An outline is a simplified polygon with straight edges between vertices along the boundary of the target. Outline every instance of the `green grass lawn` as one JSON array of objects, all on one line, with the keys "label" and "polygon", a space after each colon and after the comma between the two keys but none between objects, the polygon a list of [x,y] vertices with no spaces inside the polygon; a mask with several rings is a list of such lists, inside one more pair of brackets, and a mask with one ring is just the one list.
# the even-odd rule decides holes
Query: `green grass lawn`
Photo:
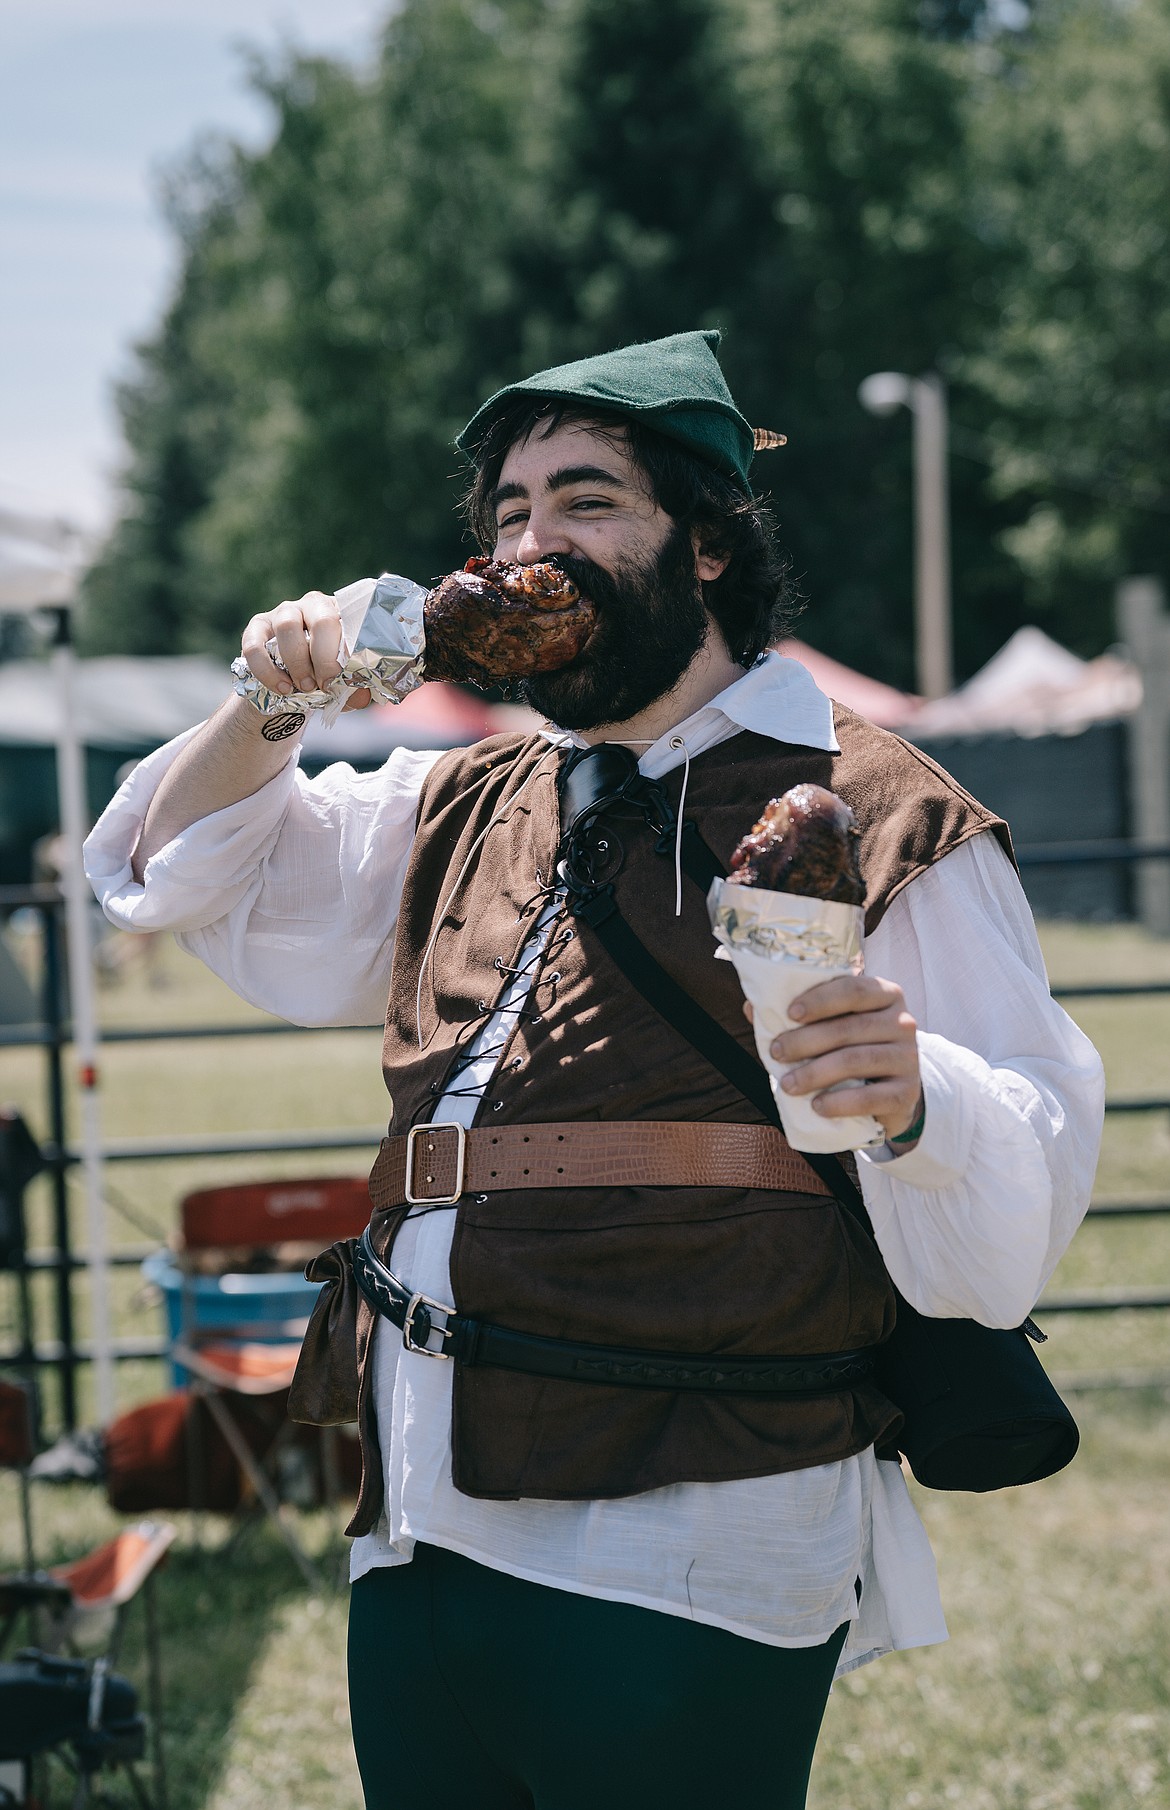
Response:
[{"label": "green grass lawn", "polygon": [[[942,1648],[891,1657],[845,1680],[831,1698],[811,1803],[820,1810],[1112,1810],[1128,1805],[1170,1806],[1170,1685],[1166,1665],[1170,1562],[1170,1416],[1166,1394],[1153,1390],[1093,1390],[1076,1397],[1083,1452],[1069,1472],[1030,1489],[982,1498],[915,1492],[935,1545],[953,1640]],[[344,1592],[308,1595],[281,1544],[261,1527],[226,1557],[214,1524],[200,1547],[182,1516],[181,1538],[159,1583],[167,1662],[168,1736],[174,1810],[243,1810],[279,1802],[298,1810],[354,1810],[361,1803],[347,1736],[343,1680]],[[385,1114],[376,1031],[107,1047],[103,1062],[103,1125],[108,1136],[378,1126]],[[364,1152],[329,1156],[109,1165],[112,1241],[125,1247],[171,1233],[179,1197],[193,1187],[257,1174],[364,1171]],[[102,997],[106,1024],[226,1023],[255,1015],[164,941],[147,962],[135,953]],[[1063,1379],[1127,1371],[1170,1375],[1170,1313],[1052,1316],[1046,1362]],[[1074,1014],[1102,1049],[1113,1095],[1170,1095],[1170,1000],[1077,1002]],[[1103,1286],[1170,1286],[1170,1219],[1087,1224],[1052,1285],[1060,1293]],[[1043,934],[1054,983],[1170,977],[1170,948],[1130,929],[1057,926]],[[1170,1126],[1165,1115],[1110,1120],[1097,1184],[1099,1199],[1170,1199]],[[91,1489],[39,1490],[36,1510],[44,1558],[67,1557],[118,1523]],[[0,1051],[0,1097],[18,1103],[39,1136],[46,1133],[42,1058],[34,1051]],[[120,1332],[160,1330],[159,1311],[134,1271],[119,1271],[116,1290]],[[333,1578],[344,1560],[338,1518],[302,1516],[305,1539]],[[123,1406],[157,1393],[164,1382],[159,1364],[134,1363],[118,1376]],[[15,1490],[0,1477],[0,1533],[5,1561],[15,1560]],[[49,1193],[41,1182],[30,1193],[34,1244],[48,1243]],[[14,1332],[14,1301],[0,1288],[0,1338]],[[49,1289],[36,1289],[41,1336],[51,1333]],[[81,1200],[74,1201],[75,1236],[83,1244]],[[85,1322],[85,1289],[78,1280],[79,1321]]]}]

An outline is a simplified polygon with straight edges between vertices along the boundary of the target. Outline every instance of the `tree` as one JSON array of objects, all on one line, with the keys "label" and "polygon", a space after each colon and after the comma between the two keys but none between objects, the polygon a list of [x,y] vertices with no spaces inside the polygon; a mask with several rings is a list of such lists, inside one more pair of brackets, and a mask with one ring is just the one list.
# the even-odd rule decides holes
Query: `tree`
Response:
[{"label": "tree", "polygon": [[[961,56],[927,39],[901,0],[849,0],[829,14],[797,4],[728,6],[719,0],[580,0],[567,19],[561,78],[565,101],[548,174],[551,229],[524,286],[530,295],[531,365],[700,324],[724,328],[723,362],[734,392],[755,421],[789,433],[790,450],[758,460],[756,481],[772,494],[809,606],[802,631],[817,643],[902,683],[913,681],[909,435],[868,422],[855,398],[866,371],[896,363],[920,371],[947,359],[969,330],[972,284],[995,260],[972,221],[966,146],[967,77]],[[984,469],[964,472],[960,548],[974,634],[961,636],[961,651],[974,665],[991,653],[1011,626],[1016,573],[995,535],[1014,518],[985,494]]]},{"label": "tree", "polygon": [[171,186],[170,214],[183,254],[173,303],[120,397],[128,447],[125,515],[88,580],[90,647],[229,650],[256,608],[389,566],[425,580],[462,559],[453,437],[486,393],[544,364],[696,325],[723,327],[726,375],[753,421],[789,433],[789,449],[757,461],[810,604],[801,630],[816,644],[898,684],[913,682],[910,438],[908,420],[872,421],[857,404],[857,384],[873,369],[941,370],[952,386],[957,666],[971,672],[1026,618],[1091,653],[1110,641],[1109,581],[1122,570],[1165,566],[1169,244],[1162,218],[1170,152],[1170,0],[1041,0],[1026,31],[1005,33],[975,0],[841,0],[831,9],[774,0],[409,0],[391,18],[372,74],[307,57],[252,71],[272,110],[273,140],[259,152],[203,148]]},{"label": "tree", "polygon": [[379,70],[370,82],[320,58],[252,72],[273,107],[272,144],[254,155],[227,148],[211,166],[203,156],[173,184],[170,211],[185,250],[176,296],[158,339],[140,349],[138,373],[120,398],[130,452],[124,518],[89,580],[89,645],[159,651],[232,647],[247,616],[270,603],[393,565],[424,578],[456,562],[461,537],[453,515],[454,434],[470,412],[494,352],[502,367],[518,344],[520,315],[506,252],[530,214],[521,139],[537,111],[525,101],[538,72],[521,58],[516,16],[540,10],[525,1],[491,12],[450,0],[415,0],[390,22]]},{"label": "tree", "polygon": [[136,374],[119,388],[118,402],[127,449],[123,514],[86,579],[82,642],[89,650],[167,655],[201,644],[201,634],[189,639],[189,624],[200,615],[191,588],[185,531],[206,506],[229,444],[230,391],[222,375],[210,369],[196,346],[201,323],[223,305],[216,265],[233,236],[239,181],[230,149],[205,146],[190,159],[182,189],[172,188],[167,216],[182,245],[182,276],[156,339],[138,348]]},{"label": "tree", "polygon": [[1170,9],[1165,0],[1141,0],[1122,9],[1105,0],[1051,1],[1034,9],[1034,31],[1011,52],[976,121],[977,153],[998,235],[1009,251],[1005,279],[994,292],[995,325],[963,363],[966,378],[979,392],[992,485],[1021,518],[1003,542],[1021,571],[1027,612],[1080,652],[1094,654],[1114,638],[1110,597],[1114,580],[1128,572],[1153,572],[1170,580],[1170,305],[1170,236],[1165,208],[1170,182]]}]

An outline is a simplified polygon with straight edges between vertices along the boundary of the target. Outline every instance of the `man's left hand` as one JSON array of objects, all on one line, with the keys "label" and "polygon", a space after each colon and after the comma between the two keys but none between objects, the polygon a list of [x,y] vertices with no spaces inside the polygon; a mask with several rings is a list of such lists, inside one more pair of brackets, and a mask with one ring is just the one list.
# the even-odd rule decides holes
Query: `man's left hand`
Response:
[{"label": "man's left hand", "polygon": [[[777,1061],[797,1064],[781,1081],[782,1090],[794,1096],[814,1095],[813,1108],[829,1119],[866,1114],[878,1120],[891,1140],[907,1130],[921,1114],[922,1088],[916,1039],[917,1023],[906,1008],[903,992],[895,983],[869,975],[837,977],[809,989],[790,1004],[789,1013],[800,1025],[774,1038],[770,1052]],[[857,1082],[830,1092],[822,1091],[842,1082]]]}]

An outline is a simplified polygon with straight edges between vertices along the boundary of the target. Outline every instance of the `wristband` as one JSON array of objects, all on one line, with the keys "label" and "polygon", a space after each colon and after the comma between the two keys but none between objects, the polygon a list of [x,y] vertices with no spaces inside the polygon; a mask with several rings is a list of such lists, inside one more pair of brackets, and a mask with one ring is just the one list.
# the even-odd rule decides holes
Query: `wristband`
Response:
[{"label": "wristband", "polygon": [[917,1116],[910,1126],[900,1133],[887,1139],[887,1143],[892,1146],[916,1142],[921,1136],[925,1126],[926,1118],[926,1105],[924,1095],[920,1095],[921,1107]]}]

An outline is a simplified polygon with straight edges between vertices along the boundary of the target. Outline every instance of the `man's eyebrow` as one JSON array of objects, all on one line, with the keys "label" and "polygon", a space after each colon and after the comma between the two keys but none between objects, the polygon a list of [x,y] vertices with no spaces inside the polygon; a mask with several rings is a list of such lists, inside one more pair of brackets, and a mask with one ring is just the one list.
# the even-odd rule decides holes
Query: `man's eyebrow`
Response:
[{"label": "man's eyebrow", "polygon": [[[550,492],[579,483],[602,484],[615,489],[628,488],[628,481],[616,474],[601,467],[587,464],[560,468],[549,474],[544,488]],[[529,493],[526,485],[511,481],[497,486],[491,494],[491,507],[496,510],[502,503],[514,500],[527,500]]]},{"label": "man's eyebrow", "polygon": [[546,481],[546,490],[553,491],[579,483],[600,483],[615,488],[626,488],[629,484],[622,477],[601,467],[590,465],[578,465],[560,468],[550,474]]}]

